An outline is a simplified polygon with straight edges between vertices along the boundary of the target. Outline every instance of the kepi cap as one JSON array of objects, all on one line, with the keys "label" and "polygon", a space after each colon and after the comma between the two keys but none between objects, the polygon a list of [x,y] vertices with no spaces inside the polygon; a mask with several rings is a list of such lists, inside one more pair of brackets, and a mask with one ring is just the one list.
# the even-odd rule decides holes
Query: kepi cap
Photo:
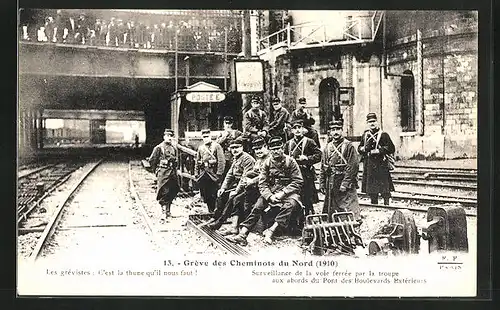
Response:
[{"label": "kepi cap", "polygon": [[366,117],[366,121],[373,120],[377,120],[377,115],[375,113],[371,112],[369,113],[368,113]]},{"label": "kepi cap", "polygon": [[343,121],[341,120],[334,120],[329,122],[329,128],[331,129],[338,128],[342,128],[343,126]]},{"label": "kepi cap", "polygon": [[283,147],[283,141],[281,137],[277,136],[275,137],[270,138],[268,145],[268,148],[271,150],[278,149]]},{"label": "kepi cap", "polygon": [[278,97],[274,97],[272,100],[273,103],[277,102],[281,102],[280,98]]},{"label": "kepi cap", "polygon": [[251,102],[256,102],[260,103],[261,99],[260,101],[260,97],[256,96],[254,96],[251,98]]},{"label": "kepi cap", "polygon": [[174,131],[172,129],[168,128],[164,130],[164,134],[168,134],[172,136],[174,135]]},{"label": "kepi cap", "polygon": [[230,147],[238,147],[243,145],[243,139],[240,137],[237,138],[233,140],[232,141],[229,146]]},{"label": "kepi cap", "polygon": [[306,99],[304,97],[300,97],[302,98],[299,98],[298,102],[301,104],[305,104],[306,103]]},{"label": "kepi cap", "polygon": [[293,120],[291,123],[291,125],[292,127],[299,126],[303,127],[304,125],[304,120],[302,119],[295,119],[297,120]]},{"label": "kepi cap", "polygon": [[256,137],[252,142],[252,149],[258,149],[266,145],[264,138],[260,137]]},{"label": "kepi cap", "polygon": [[205,129],[201,131],[202,136],[206,135],[210,135],[210,129]]},{"label": "kepi cap", "polygon": [[229,116],[225,116],[224,119],[224,123],[233,123],[233,117]]}]

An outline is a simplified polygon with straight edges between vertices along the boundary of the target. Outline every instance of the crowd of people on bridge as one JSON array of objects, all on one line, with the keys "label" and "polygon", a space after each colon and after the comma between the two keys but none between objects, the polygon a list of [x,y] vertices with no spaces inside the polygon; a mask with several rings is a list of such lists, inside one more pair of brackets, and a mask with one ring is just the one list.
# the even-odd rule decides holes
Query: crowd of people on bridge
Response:
[{"label": "crowd of people on bridge", "polygon": [[240,20],[233,18],[222,18],[208,17],[200,20],[194,17],[183,16],[182,18],[165,15],[163,22],[145,22],[132,19],[128,20],[112,17],[108,20],[96,17],[89,13],[74,14],[63,10],[57,10],[55,16],[46,16],[44,20],[32,20],[21,23],[20,39],[23,41],[72,44],[96,46],[118,47],[144,49],[152,49],[190,51],[201,51],[239,53],[241,49],[241,41]]},{"label": "crowd of people on bridge", "polygon": [[[358,200],[358,172],[360,160],[364,161],[363,170],[362,191],[370,196],[372,204],[378,204],[378,195],[383,196],[384,204],[389,205],[390,192],[394,190],[390,173],[389,157],[396,151],[389,135],[380,129],[376,113],[368,113],[366,119],[367,127],[357,148],[343,136],[343,119],[330,120],[327,143],[321,147],[316,130],[312,128],[315,120],[305,107],[307,99],[299,98],[299,108],[290,113],[283,107],[279,98],[272,99],[273,114],[269,117],[261,108],[261,100],[255,96],[251,101],[252,108],[244,114],[245,124],[242,132],[233,127],[233,118],[229,116],[224,117],[224,131],[214,140],[208,127],[202,131],[203,141],[197,150],[196,163],[196,181],[211,218],[202,225],[218,231],[230,241],[245,246],[249,232],[254,231],[260,222],[263,227],[264,242],[272,243],[276,233],[287,234],[301,233],[306,215],[315,213],[313,205],[319,202],[318,191],[325,195],[321,214],[328,214],[329,221],[336,212],[351,212],[355,221],[362,222]],[[158,179],[157,199],[162,207],[163,221],[167,221],[170,214],[170,206],[178,191],[176,165],[177,155],[172,130],[166,128],[163,142],[156,146],[148,160]],[[320,174],[316,175],[315,164],[320,164]],[[232,224],[223,226],[228,220]],[[319,188],[314,184],[318,180]]]}]

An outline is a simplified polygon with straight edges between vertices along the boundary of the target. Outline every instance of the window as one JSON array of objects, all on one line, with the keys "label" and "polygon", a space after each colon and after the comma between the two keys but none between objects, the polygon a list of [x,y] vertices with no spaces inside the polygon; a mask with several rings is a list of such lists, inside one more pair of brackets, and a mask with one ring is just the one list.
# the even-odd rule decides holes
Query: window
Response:
[{"label": "window", "polygon": [[400,102],[401,122],[402,131],[404,132],[415,131],[415,119],[416,111],[415,113],[414,82],[414,78],[412,72],[408,70],[403,72],[403,76],[401,80],[401,98]]}]

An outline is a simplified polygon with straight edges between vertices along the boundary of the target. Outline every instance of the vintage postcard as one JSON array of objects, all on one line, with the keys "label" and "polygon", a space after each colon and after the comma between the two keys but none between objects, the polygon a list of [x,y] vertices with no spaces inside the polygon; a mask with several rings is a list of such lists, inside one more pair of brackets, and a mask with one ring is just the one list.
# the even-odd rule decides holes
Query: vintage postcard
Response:
[{"label": "vintage postcard", "polygon": [[18,67],[17,290],[18,296],[157,296],[476,297],[477,266],[478,40],[478,11],[195,10],[43,9],[20,7],[18,31]]}]

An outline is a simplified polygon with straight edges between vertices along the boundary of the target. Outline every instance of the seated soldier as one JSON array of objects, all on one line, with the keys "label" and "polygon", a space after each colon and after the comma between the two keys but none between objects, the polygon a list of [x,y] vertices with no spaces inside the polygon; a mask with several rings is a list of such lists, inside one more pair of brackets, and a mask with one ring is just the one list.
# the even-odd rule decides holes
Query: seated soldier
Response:
[{"label": "seated soldier", "polygon": [[263,214],[270,208],[279,208],[279,211],[271,227],[267,229],[263,232],[264,238],[264,242],[271,244],[273,235],[278,227],[283,230],[288,229],[293,214],[301,207],[300,198],[300,190],[303,184],[303,179],[297,162],[291,157],[284,154],[283,149],[283,142],[281,137],[272,137],[269,142],[269,148],[271,155],[264,163],[261,170],[259,178],[259,190],[261,194],[252,210],[250,214],[240,225],[239,234],[226,237],[229,241],[242,245],[246,245],[248,235]]},{"label": "seated soldier", "polygon": [[242,177],[238,186],[244,187],[242,191],[233,198],[233,211],[230,218],[231,224],[228,229],[220,231],[222,235],[238,234],[238,226],[249,214],[260,195],[258,184],[261,167],[268,157],[269,152],[264,138],[260,137],[253,141],[252,146],[256,159],[255,163],[252,169],[247,171]]},{"label": "seated soldier", "polygon": [[231,215],[232,211],[234,197],[244,190],[240,183],[241,177],[254,167],[255,161],[251,155],[243,151],[243,138],[238,138],[233,140],[229,147],[231,149],[233,161],[223,182],[223,183],[217,193],[216,208],[213,215],[206,224],[210,228],[215,229],[219,229],[226,219]]}]

